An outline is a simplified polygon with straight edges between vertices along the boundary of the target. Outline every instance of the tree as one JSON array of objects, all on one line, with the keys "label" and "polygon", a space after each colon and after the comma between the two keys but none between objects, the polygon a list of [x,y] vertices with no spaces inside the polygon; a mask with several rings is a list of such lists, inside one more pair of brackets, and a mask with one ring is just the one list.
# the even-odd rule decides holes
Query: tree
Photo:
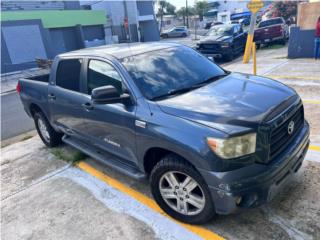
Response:
[{"label": "tree", "polygon": [[286,20],[291,19],[296,19],[297,13],[297,6],[300,1],[278,1],[276,2],[272,2],[268,7],[266,16],[270,18],[273,17],[282,17]]},{"label": "tree", "polygon": [[170,3],[168,2],[166,2],[165,11],[165,15],[175,15],[176,13],[175,14],[176,7]]},{"label": "tree", "polygon": [[204,1],[197,1],[195,2],[195,6],[194,8],[196,13],[199,17],[200,21],[204,20],[203,19],[204,14],[208,12],[209,8],[209,5],[207,1],[203,0]]},{"label": "tree", "polygon": [[163,21],[163,15],[175,15],[175,11],[176,7],[168,2],[164,0],[160,0],[159,3],[159,8],[157,13],[157,17],[160,17],[160,32],[161,32]]},{"label": "tree", "polygon": [[195,13],[195,9],[192,7],[188,7],[188,11],[187,13],[186,9],[185,7],[181,7],[180,9],[176,11],[176,15],[179,17],[182,17],[183,18],[183,22],[185,26],[186,24],[186,20],[185,22],[187,14],[188,13],[188,16],[193,16]]}]

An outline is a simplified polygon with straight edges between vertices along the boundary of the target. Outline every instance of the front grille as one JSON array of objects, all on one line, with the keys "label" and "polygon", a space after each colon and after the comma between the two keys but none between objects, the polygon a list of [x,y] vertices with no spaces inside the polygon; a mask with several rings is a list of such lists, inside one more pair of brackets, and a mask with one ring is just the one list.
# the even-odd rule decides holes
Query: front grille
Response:
[{"label": "front grille", "polygon": [[[271,161],[284,151],[283,150],[293,141],[293,140],[299,131],[302,129],[304,121],[304,116],[303,107],[301,106],[294,114],[272,131],[270,140],[270,144],[269,161]],[[295,122],[294,123],[294,129],[292,133],[290,135],[288,132],[288,126],[291,121]]]},{"label": "front grille", "polygon": [[216,50],[220,50],[220,46],[216,44],[201,44],[200,48],[201,47],[203,49],[215,51]]}]

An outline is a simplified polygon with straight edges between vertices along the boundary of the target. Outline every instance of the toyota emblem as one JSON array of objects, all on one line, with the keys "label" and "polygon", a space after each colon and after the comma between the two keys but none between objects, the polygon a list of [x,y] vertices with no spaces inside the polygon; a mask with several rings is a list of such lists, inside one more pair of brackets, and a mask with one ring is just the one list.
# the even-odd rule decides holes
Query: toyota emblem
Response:
[{"label": "toyota emblem", "polygon": [[294,129],[294,125],[295,125],[294,121],[290,121],[288,125],[288,134],[291,135],[293,133]]}]

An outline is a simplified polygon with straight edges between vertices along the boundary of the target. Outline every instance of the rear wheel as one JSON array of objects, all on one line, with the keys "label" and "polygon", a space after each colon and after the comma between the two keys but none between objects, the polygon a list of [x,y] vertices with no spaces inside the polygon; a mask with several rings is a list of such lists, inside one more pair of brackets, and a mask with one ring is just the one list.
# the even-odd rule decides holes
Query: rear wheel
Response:
[{"label": "rear wheel", "polygon": [[164,38],[168,38],[169,37],[168,34],[163,34],[162,37]]},{"label": "rear wheel", "polygon": [[55,131],[50,124],[42,112],[36,112],[33,117],[34,117],[34,120],[37,132],[44,144],[49,147],[54,147],[61,143],[62,134]]},{"label": "rear wheel", "polygon": [[285,45],[286,43],[286,37],[284,37],[284,38],[280,40],[280,44]]},{"label": "rear wheel", "polygon": [[170,154],[162,159],[153,169],[151,175],[151,191],[156,201],[162,209],[172,217],[184,222],[197,224],[209,221],[215,214],[214,207],[208,187],[198,172],[189,164],[180,157],[172,154]]},{"label": "rear wheel", "polygon": [[182,37],[187,37],[187,35],[188,34],[184,33],[183,32]]}]

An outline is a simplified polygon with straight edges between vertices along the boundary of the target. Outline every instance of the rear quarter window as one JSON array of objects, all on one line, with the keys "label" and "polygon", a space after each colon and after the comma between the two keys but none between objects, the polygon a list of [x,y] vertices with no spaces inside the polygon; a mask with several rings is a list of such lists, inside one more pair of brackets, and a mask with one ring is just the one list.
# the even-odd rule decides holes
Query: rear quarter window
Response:
[{"label": "rear quarter window", "polygon": [[80,59],[68,59],[66,60],[62,60],[59,62],[56,74],[56,85],[63,88],[74,91],[80,92],[80,76],[82,60]]}]

